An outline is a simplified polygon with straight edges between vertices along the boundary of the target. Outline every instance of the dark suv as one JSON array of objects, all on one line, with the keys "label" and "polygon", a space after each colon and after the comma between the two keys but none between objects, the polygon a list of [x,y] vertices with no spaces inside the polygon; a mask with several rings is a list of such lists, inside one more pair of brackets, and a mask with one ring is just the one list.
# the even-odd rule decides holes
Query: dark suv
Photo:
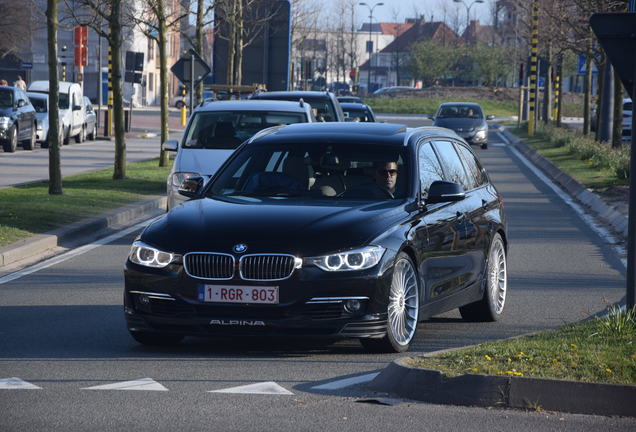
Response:
[{"label": "dark suv", "polygon": [[277,91],[275,92],[263,92],[252,95],[251,99],[299,101],[301,99],[311,105],[316,121],[323,122],[345,122],[345,117],[343,111],[335,95],[331,92],[311,91]]},{"label": "dark suv", "polygon": [[19,140],[25,150],[33,150],[36,140],[36,123],[35,110],[30,101],[26,93],[21,89],[9,86],[0,86],[0,139],[5,152],[15,152]]}]

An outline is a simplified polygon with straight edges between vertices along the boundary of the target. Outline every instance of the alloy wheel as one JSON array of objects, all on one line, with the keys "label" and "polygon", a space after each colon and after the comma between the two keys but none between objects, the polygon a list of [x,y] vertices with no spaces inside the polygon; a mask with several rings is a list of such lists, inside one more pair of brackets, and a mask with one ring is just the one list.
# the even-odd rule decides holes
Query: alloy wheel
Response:
[{"label": "alloy wheel", "polygon": [[393,279],[389,296],[388,315],[388,321],[389,329],[393,337],[398,344],[403,345],[409,344],[415,332],[417,325],[419,303],[418,294],[418,289],[415,271],[410,261],[405,258],[400,258],[395,265],[394,270]]},{"label": "alloy wheel", "polygon": [[502,313],[504,308],[507,290],[507,269],[505,248],[500,238],[496,238],[491,251],[489,262],[488,287],[492,305],[495,313],[498,315]]}]

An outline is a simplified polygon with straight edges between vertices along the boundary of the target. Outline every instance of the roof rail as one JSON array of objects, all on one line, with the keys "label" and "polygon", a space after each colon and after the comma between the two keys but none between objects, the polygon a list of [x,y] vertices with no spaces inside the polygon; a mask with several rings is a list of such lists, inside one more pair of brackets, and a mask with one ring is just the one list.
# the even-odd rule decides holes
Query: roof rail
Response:
[{"label": "roof rail", "polygon": [[299,104],[301,108],[304,107],[304,102],[303,98],[300,98],[299,100]]}]

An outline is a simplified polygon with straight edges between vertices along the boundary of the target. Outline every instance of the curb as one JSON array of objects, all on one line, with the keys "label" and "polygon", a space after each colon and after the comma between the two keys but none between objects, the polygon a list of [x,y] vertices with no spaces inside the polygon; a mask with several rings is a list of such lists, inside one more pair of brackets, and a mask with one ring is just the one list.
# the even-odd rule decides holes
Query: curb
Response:
[{"label": "curb", "polygon": [[598,217],[608,224],[618,233],[626,238],[628,234],[628,217],[613,208],[575,179],[568,174],[562,171],[551,162],[538,153],[519,138],[510,132],[503,126],[496,127],[514,147],[536,166],[567,192],[571,196],[580,202],[593,212]]},{"label": "curb", "polygon": [[143,220],[165,212],[167,201],[167,196],[148,199],[106,212],[97,216],[75,222],[44,234],[39,234],[0,248],[0,271],[4,267],[35,256],[47,253],[58,247],[69,247],[80,243],[87,243],[96,239],[104,237],[113,231],[133,225]]},{"label": "curb", "polygon": [[372,390],[393,394],[400,397],[440,404],[446,404],[487,407],[534,409],[596,415],[636,417],[636,386],[579,382],[549,379],[468,374],[448,379],[439,371],[415,368],[406,364],[407,357],[395,360],[367,385]]}]

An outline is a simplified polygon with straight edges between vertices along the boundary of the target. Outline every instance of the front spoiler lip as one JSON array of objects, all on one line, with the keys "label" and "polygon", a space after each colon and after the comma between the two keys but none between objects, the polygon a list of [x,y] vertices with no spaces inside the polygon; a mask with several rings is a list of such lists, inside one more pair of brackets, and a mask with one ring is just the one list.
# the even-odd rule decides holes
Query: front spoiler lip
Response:
[{"label": "front spoiler lip", "polygon": [[177,334],[188,336],[230,336],[234,335],[251,336],[265,335],[276,336],[318,336],[355,337],[382,337],[386,332],[387,319],[385,314],[377,314],[346,318],[313,320],[302,316],[281,319],[238,317],[212,317],[180,318],[141,314],[127,308],[126,315],[127,326],[129,331]]}]

